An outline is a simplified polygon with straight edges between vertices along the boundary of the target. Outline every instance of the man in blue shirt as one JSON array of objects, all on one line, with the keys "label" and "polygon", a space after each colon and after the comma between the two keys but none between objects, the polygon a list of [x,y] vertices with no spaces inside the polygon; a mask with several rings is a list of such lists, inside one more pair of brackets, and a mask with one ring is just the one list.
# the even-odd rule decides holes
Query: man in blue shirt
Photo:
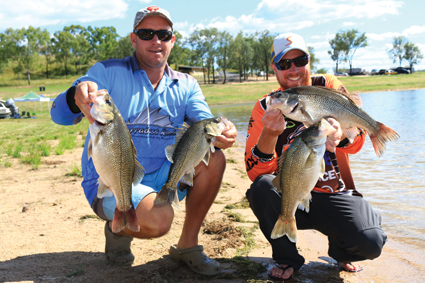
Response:
[{"label": "man in blue shirt", "polygon": [[[72,125],[78,123],[85,115],[92,124],[94,120],[90,113],[90,104],[94,102],[96,97],[92,94],[99,89],[107,89],[128,127],[138,155],[138,160],[145,170],[145,175],[141,183],[132,189],[132,200],[140,226],[140,232],[135,232],[126,228],[117,234],[112,233],[110,226],[114,213],[116,202],[114,197],[97,198],[97,183],[98,175],[93,164],[92,159],[88,159],[87,150],[90,135],[87,136],[82,158],[83,188],[90,205],[98,216],[107,221],[105,227],[106,245],[105,252],[107,259],[114,265],[130,265],[135,261],[130,249],[133,237],[144,239],[159,237],[169,232],[174,216],[174,212],[170,204],[154,206],[155,195],[166,181],[171,163],[165,157],[165,147],[174,143],[177,127],[185,122],[191,124],[197,121],[213,117],[197,82],[193,77],[172,70],[166,63],[176,37],[172,33],[173,23],[168,11],[152,5],[137,12],[130,37],[135,50],[133,56],[118,60],[114,59],[96,63],[84,76],[76,80],[71,87],[56,98],[51,110],[51,115],[54,122],[63,125]],[[196,167],[193,185],[182,192],[178,189],[180,200],[186,196],[186,216],[181,236],[177,244],[170,247],[170,256],[177,260],[184,261],[192,271],[205,275],[219,274],[220,268],[218,263],[204,254],[202,246],[198,245],[198,234],[203,221],[219,190],[226,165],[224,154],[221,150],[216,150],[211,156],[208,167],[202,162]],[[216,140],[214,146],[224,149],[232,146],[236,139],[237,132],[233,124],[228,127]]]}]

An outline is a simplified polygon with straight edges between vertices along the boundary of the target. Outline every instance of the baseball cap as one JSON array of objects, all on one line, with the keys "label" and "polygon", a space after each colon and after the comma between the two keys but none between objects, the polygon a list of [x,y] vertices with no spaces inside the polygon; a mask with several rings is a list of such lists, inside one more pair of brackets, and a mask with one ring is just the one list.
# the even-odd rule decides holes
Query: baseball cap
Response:
[{"label": "baseball cap", "polygon": [[287,52],[292,50],[297,49],[309,55],[304,39],[299,35],[292,33],[285,33],[280,35],[275,38],[272,47],[271,54],[271,58],[274,63],[278,63],[281,59]]},{"label": "baseball cap", "polygon": [[162,17],[168,21],[172,29],[173,29],[173,22],[171,19],[169,12],[163,9],[156,6],[149,6],[149,7],[139,10],[136,15],[134,21],[133,32],[134,32],[136,28],[143,19],[150,16],[158,16]]}]

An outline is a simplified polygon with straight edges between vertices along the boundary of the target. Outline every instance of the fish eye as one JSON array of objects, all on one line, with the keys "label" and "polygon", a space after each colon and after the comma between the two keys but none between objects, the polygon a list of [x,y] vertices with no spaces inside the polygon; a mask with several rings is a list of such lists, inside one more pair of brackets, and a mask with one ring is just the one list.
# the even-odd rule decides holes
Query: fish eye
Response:
[{"label": "fish eye", "polygon": [[110,106],[111,104],[111,102],[108,98],[107,100],[106,98],[105,103]]}]

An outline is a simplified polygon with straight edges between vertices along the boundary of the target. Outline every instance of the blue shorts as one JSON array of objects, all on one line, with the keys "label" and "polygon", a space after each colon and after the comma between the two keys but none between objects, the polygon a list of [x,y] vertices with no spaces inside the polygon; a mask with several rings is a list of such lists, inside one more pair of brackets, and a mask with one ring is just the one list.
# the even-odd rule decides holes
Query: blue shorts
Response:
[{"label": "blue shorts", "polygon": [[[143,198],[145,198],[148,194],[153,193],[158,193],[167,180],[171,164],[169,161],[165,161],[163,165],[156,171],[152,173],[145,175],[141,183],[135,186],[132,186],[132,199],[133,207],[136,208]],[[101,218],[108,221],[112,221],[116,205],[116,201],[114,196],[99,199],[95,197],[92,204],[92,208],[96,214]],[[187,188],[183,191],[177,190],[179,199],[180,202],[187,194]]]}]

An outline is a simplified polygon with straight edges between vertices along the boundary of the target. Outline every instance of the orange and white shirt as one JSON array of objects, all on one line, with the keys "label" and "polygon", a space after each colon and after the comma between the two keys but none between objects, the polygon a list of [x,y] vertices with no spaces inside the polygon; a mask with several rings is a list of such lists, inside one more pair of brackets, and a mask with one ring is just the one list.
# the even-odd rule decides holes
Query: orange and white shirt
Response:
[{"label": "orange and white shirt", "polygon": [[[259,176],[265,174],[276,174],[277,170],[278,158],[284,150],[288,148],[293,139],[301,133],[306,128],[303,124],[285,117],[286,124],[286,128],[283,133],[279,136],[274,153],[270,155],[262,153],[255,147],[263,129],[262,118],[266,110],[266,100],[267,94],[257,101],[253,109],[249,122],[246,141],[245,156],[245,163],[248,176],[253,181]],[[352,190],[356,192],[349,165],[348,154],[353,154],[359,152],[365,141],[366,132],[358,128],[358,134],[354,141],[350,144],[346,138],[339,144],[335,153],[326,151],[324,156],[325,162],[325,173],[323,177],[319,179],[314,189],[315,191],[331,193]],[[330,75],[311,76],[311,84],[314,86],[324,86],[335,89],[341,92],[347,93],[347,91],[340,81],[335,76]],[[271,90],[271,93],[282,89]]]}]

